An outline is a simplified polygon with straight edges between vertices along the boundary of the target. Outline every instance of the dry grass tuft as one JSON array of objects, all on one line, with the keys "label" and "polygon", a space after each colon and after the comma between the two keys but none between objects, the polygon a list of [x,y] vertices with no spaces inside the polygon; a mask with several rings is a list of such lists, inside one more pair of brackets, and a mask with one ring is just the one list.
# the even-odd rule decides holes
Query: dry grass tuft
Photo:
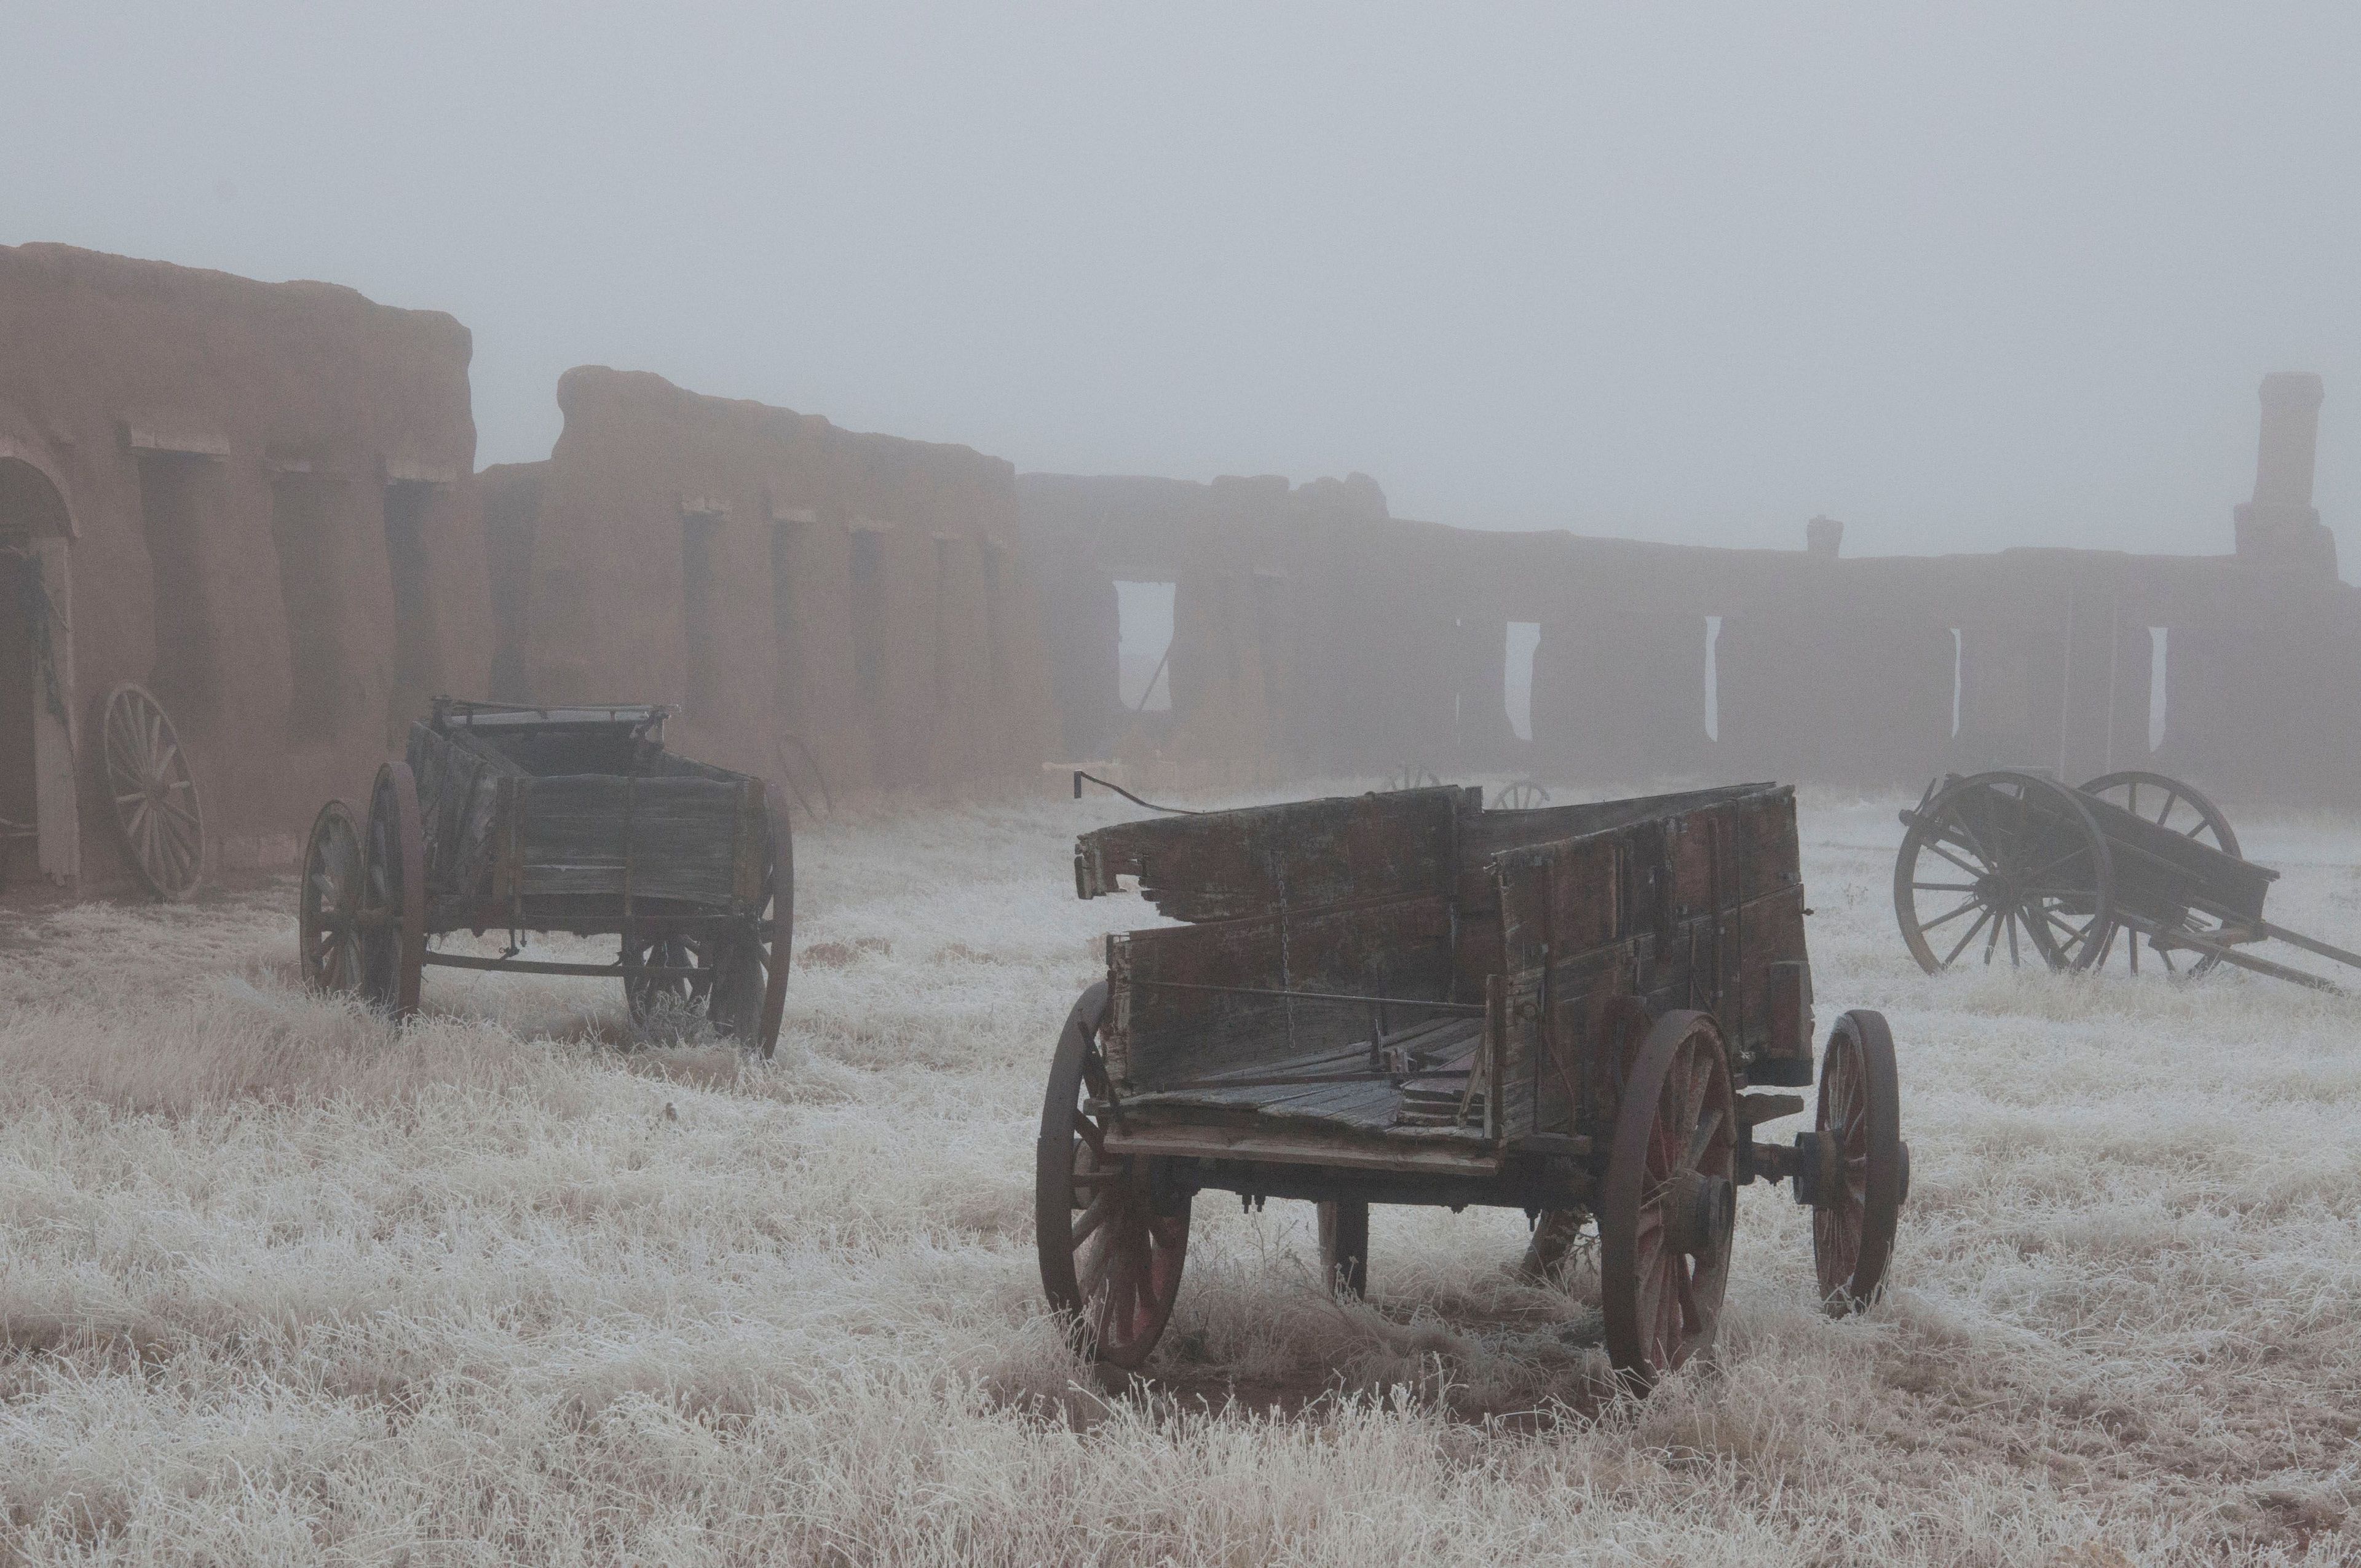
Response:
[{"label": "dry grass tuft", "polygon": [[[0,1552],[7,1562],[1337,1563],[1394,1561],[2119,1565],[2361,1561],[2361,1071],[2351,1046],[2361,1006],[2230,975],[2195,987],[1981,971],[1927,980],[1903,955],[1885,901],[1894,803],[1824,797],[1806,805],[1820,1007],[1883,1006],[1900,1038],[1916,1186],[1890,1298],[1863,1320],[1833,1323],[1808,1302],[1808,1226],[1781,1193],[1746,1195],[1722,1354],[1634,1406],[1604,1382],[1593,1272],[1577,1265],[1563,1290],[1521,1282],[1519,1215],[1380,1211],[1368,1304],[1336,1304],[1317,1287],[1308,1209],[1202,1201],[1177,1321],[1149,1378],[1113,1384],[1077,1363],[1038,1303],[1029,1220],[1032,1125],[1054,1033],[1114,923],[1147,923],[1141,905],[1072,901],[1062,874],[1071,833],[1129,811],[1119,803],[861,806],[799,843],[801,931],[785,1038],[769,1064],[678,1029],[651,1045],[598,982],[430,973],[427,1018],[406,1031],[294,988],[285,888],[177,909],[92,905],[0,917]],[[2279,917],[2333,938],[2361,923],[2361,834],[2341,821],[2240,823],[2257,858],[2285,867]]]}]

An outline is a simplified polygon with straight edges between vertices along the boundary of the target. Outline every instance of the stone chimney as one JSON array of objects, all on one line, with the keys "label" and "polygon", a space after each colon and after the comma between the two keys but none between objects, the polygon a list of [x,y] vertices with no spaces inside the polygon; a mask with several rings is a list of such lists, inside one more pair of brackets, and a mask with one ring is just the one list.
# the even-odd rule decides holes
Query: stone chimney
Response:
[{"label": "stone chimney", "polygon": [[2332,532],[2322,523],[2312,501],[2318,415],[2323,395],[2322,378],[2313,373],[2275,372],[2265,376],[2260,388],[2262,412],[2253,499],[2235,509],[2235,554],[2239,559],[2261,565],[2298,567],[2336,576],[2335,540]]},{"label": "stone chimney", "polygon": [[1832,558],[1839,556],[1844,527],[1841,521],[1825,516],[1814,516],[1806,524],[1806,552],[1813,555]]}]

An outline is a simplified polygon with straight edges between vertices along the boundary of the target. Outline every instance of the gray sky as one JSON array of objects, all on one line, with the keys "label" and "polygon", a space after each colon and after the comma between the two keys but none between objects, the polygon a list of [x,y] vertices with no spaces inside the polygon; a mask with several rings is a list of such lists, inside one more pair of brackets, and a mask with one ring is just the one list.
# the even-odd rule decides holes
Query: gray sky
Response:
[{"label": "gray sky", "polygon": [[2361,579],[2361,16],[2351,4],[1547,6],[496,5],[132,5],[15,0],[0,118],[0,240],[51,239],[261,276],[329,278],[390,302],[447,309],[472,326],[482,461],[544,456],[557,429],[554,378],[570,364],[602,361],[900,434],[967,443],[1032,469],[1170,474],[1371,472],[1400,516],[1713,543],[1797,545],[1812,512],[1845,518],[1848,553],[1973,550],[2025,543],[2224,552],[2231,506],[2250,489],[2258,377],[2275,367],[2326,376],[2318,500]]}]

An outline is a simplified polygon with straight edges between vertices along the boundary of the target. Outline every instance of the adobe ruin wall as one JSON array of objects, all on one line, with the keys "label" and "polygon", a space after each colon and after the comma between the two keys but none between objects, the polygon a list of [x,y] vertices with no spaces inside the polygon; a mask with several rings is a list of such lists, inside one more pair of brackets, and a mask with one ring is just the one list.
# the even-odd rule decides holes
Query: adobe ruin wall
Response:
[{"label": "adobe ruin wall", "polygon": [[[206,806],[211,857],[232,865],[286,860],[321,800],[361,789],[407,712],[432,688],[480,684],[490,652],[480,530],[475,516],[468,331],[447,314],[380,306],[348,289],[320,282],[262,283],[217,273],[38,243],[0,251],[0,820],[38,819],[37,834],[0,845],[8,872],[104,888],[126,880],[94,749],[100,705],[124,681],[152,688],[180,729]],[[53,650],[36,673],[34,587]]]},{"label": "adobe ruin wall", "polygon": [[870,785],[941,786],[995,777],[1036,778],[1055,743],[1039,607],[1016,557],[1017,511],[1012,466],[967,448],[842,431],[818,416],[686,391],[653,375],[586,367],[568,371],[557,389],[565,428],[546,463],[487,470],[483,495],[499,630],[492,696],[513,701],[649,700],[675,705],[669,742],[699,759],[814,787],[819,772],[830,790]]},{"label": "adobe ruin wall", "polygon": [[[2235,509],[2236,551],[2212,558],[2040,548],[1937,557],[1846,558],[1827,519],[1800,551],[1727,550],[1540,533],[1481,533],[1393,518],[1366,478],[1291,488],[1280,477],[1184,481],[1029,475],[1020,477],[1028,545],[1054,623],[1053,671],[1069,751],[1080,757],[1158,756],[1256,775],[1490,771],[1622,783],[1677,774],[1915,786],[1941,771],[2032,764],[2079,781],[2115,768],[2159,768],[2243,800],[2361,806],[2361,597],[2335,578],[2334,540],[2310,505],[2318,378],[2267,378],[2256,499]],[[1129,712],[1115,692],[1116,580],[1174,584],[1170,715]],[[1514,738],[1503,698],[1509,622],[1537,624],[1529,741]],[[2165,704],[2151,713],[2151,663],[2162,632]]]},{"label": "adobe ruin wall", "polygon": [[[1542,533],[1487,533],[1393,517],[1375,482],[1027,477],[970,449],[841,431],[818,416],[689,392],[653,375],[582,367],[560,381],[564,430],[547,460],[474,472],[468,331],[445,314],[384,307],[328,283],[276,284],[40,244],[0,250],[0,872],[107,890],[127,882],[94,743],[100,705],[124,681],[151,687],[177,720],[205,799],[215,866],[285,865],[323,799],[357,798],[434,692],[529,701],[627,700],[674,704],[673,742],[686,753],[817,791],[1039,779],[1045,763],[1153,756],[1264,781],[1421,769],[1626,783],[1679,774],[1914,786],[1939,770],[2029,762],[2080,779],[2109,767],[2158,766],[2234,800],[2361,806],[2361,598],[2335,578],[2334,540],[2312,505],[2318,378],[2268,378],[2254,498],[2234,510],[2232,554],[2205,558],[2041,549],[1929,558],[1844,556],[1836,523],[1816,519],[1800,551],[1731,551]],[[1174,584],[1169,714],[1131,711],[1119,689],[1117,581]],[[1504,700],[1509,623],[1537,625],[1529,740],[1515,734]],[[2150,658],[2162,634],[2165,709],[2152,714]]]}]

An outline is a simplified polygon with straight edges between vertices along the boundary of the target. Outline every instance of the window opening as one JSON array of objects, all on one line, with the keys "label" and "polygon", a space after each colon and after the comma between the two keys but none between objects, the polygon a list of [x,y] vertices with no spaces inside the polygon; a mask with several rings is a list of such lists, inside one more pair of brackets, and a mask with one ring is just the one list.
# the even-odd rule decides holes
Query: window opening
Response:
[{"label": "window opening", "polygon": [[1719,720],[1718,678],[1718,641],[1722,630],[1723,617],[1708,615],[1705,620],[1704,726],[1708,740],[1718,743]]},{"label": "window opening", "polygon": [[1532,705],[1533,673],[1541,632],[1540,623],[1513,621],[1506,623],[1503,697],[1509,722],[1517,739],[1524,742],[1532,740]]},{"label": "window opening", "polygon": [[1951,627],[1950,631],[1954,645],[1954,663],[1951,697],[1950,735],[1955,738],[1960,734],[1961,721],[1964,664],[1964,641],[1962,629]]}]

